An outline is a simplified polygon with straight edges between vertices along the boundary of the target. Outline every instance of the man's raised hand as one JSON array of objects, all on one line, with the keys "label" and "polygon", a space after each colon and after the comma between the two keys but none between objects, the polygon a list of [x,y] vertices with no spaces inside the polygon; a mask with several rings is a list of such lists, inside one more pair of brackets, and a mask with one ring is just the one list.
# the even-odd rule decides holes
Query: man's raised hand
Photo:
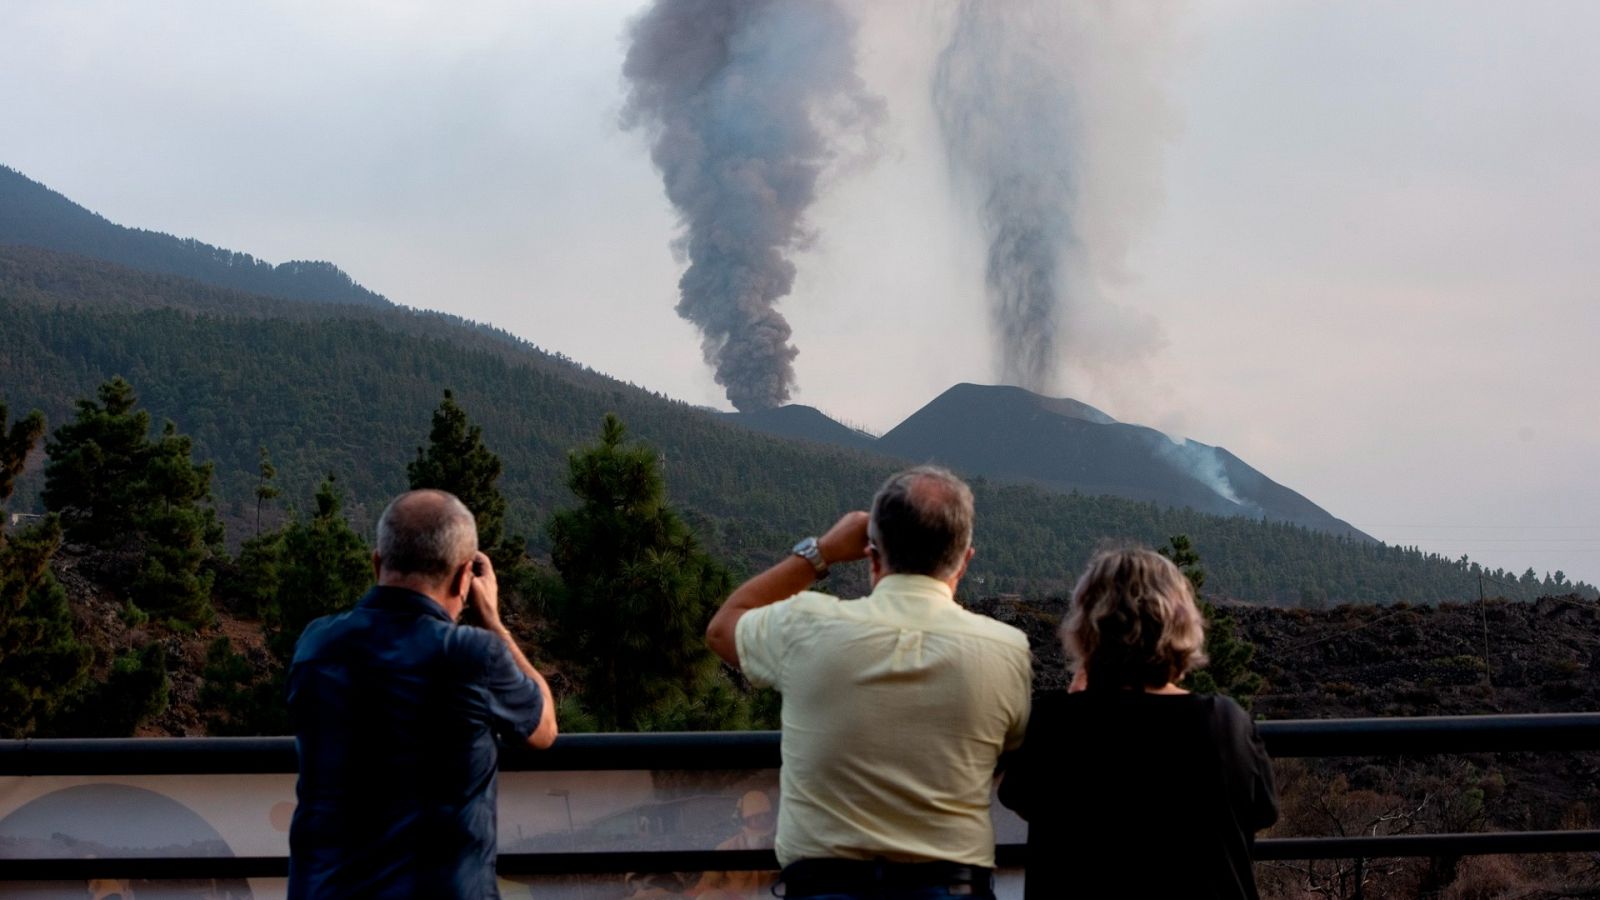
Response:
[{"label": "man's raised hand", "polygon": [[485,628],[497,631],[502,630],[498,609],[498,589],[497,578],[491,560],[485,553],[477,551],[472,562],[472,577],[468,600],[476,611]]},{"label": "man's raised hand", "polygon": [[818,547],[825,562],[829,565],[863,559],[868,556],[868,532],[869,514],[863,511],[853,511],[846,514],[822,536],[818,540]]}]

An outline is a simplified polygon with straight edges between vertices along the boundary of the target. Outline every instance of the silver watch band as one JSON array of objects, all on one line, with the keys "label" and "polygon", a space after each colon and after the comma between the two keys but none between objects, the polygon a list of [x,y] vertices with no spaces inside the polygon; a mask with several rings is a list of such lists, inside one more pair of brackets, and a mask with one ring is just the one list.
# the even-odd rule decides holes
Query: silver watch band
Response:
[{"label": "silver watch band", "polygon": [[812,536],[803,539],[793,547],[792,553],[810,563],[818,578],[827,575],[829,568],[827,562],[823,557],[816,537]]}]

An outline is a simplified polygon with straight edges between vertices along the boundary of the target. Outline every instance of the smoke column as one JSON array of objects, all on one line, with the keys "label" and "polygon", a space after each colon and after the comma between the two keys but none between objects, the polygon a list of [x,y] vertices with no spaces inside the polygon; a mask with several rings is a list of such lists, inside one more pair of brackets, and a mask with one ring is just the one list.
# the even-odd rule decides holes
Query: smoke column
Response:
[{"label": "smoke column", "polygon": [[1176,129],[1159,77],[1169,41],[1167,17],[1157,4],[1045,0],[962,0],[956,5],[951,38],[937,60],[932,95],[952,175],[975,203],[987,245],[986,284],[1000,379],[1042,393],[1054,390],[1063,360],[1115,374],[1117,362],[1149,351],[1161,341],[1154,330],[1127,326],[1128,316],[1104,301],[1103,293],[1123,278],[1122,262],[1131,236],[1160,205],[1160,159],[1165,141]]},{"label": "smoke column", "polygon": [[688,258],[676,311],[701,330],[704,355],[733,405],[742,411],[786,403],[795,384],[790,326],[775,305],[792,290],[796,269],[790,257],[810,240],[803,216],[817,194],[818,180],[841,140],[866,131],[880,106],[865,94],[854,68],[855,22],[832,0],[658,0],[629,29],[630,44],[623,70],[629,89],[622,125],[646,129],[652,141],[652,157],[684,228],[673,248]]}]

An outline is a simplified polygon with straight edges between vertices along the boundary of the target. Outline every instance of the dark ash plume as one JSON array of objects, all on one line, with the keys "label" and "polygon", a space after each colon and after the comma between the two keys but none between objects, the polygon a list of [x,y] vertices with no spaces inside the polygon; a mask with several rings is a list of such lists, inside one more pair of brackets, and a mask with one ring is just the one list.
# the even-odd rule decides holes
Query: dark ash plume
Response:
[{"label": "dark ash plume", "polygon": [[732,404],[742,411],[786,403],[795,384],[791,328],[775,304],[791,291],[796,271],[790,256],[809,241],[804,215],[816,195],[819,176],[834,154],[829,137],[870,122],[878,113],[878,103],[865,95],[854,68],[855,23],[831,0],[658,0],[629,29],[630,44],[623,71],[630,86],[622,124],[646,129],[652,140],[652,156],[684,228],[675,246],[690,262],[680,281],[679,314],[700,328],[705,356]]},{"label": "dark ash plume", "polygon": [[1169,18],[1157,4],[1064,2],[1057,0],[961,0],[955,10],[951,39],[938,58],[932,95],[953,176],[974,195],[987,244],[986,283],[1001,380],[1049,394],[1069,352],[1076,363],[1094,368],[1096,354],[1135,352],[1136,347],[1110,348],[1100,334],[1073,334],[1100,288],[1119,279],[1127,240],[1142,218],[1159,205],[1159,149],[1172,130],[1158,76]]}]

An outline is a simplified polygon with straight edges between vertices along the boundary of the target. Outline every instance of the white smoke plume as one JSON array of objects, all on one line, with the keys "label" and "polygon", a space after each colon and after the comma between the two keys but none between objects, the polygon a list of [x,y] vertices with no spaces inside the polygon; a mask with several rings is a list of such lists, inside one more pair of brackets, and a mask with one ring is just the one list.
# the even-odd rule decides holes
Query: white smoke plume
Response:
[{"label": "white smoke plume", "polygon": [[1150,321],[1115,305],[1114,293],[1127,279],[1124,262],[1130,243],[1161,205],[1160,168],[1165,144],[1178,130],[1162,85],[1172,46],[1171,7],[1132,0],[1001,0],[960,0],[955,7],[951,34],[935,68],[933,98],[952,175],[976,205],[987,246],[986,279],[999,379],[1042,393],[1054,393],[1064,364],[1095,372],[1115,372],[1118,358],[1147,354],[1164,342]]},{"label": "white smoke plume", "polygon": [[797,270],[790,257],[810,240],[804,215],[816,196],[819,177],[847,139],[870,129],[882,106],[865,92],[855,70],[855,22],[834,0],[658,0],[632,24],[624,71],[629,87],[623,123],[649,133],[653,158],[684,227],[676,245],[690,263],[680,281],[677,312],[701,330],[704,354],[733,406],[741,410],[768,408],[786,403],[795,385],[790,327],[776,304],[791,291]]},{"label": "white smoke plume", "polygon": [[1173,466],[1208,487],[1222,498],[1252,514],[1261,514],[1261,507],[1253,501],[1240,496],[1227,473],[1225,464],[1217,448],[1185,438],[1180,439],[1162,433],[1159,438],[1153,438],[1156,452]]}]

